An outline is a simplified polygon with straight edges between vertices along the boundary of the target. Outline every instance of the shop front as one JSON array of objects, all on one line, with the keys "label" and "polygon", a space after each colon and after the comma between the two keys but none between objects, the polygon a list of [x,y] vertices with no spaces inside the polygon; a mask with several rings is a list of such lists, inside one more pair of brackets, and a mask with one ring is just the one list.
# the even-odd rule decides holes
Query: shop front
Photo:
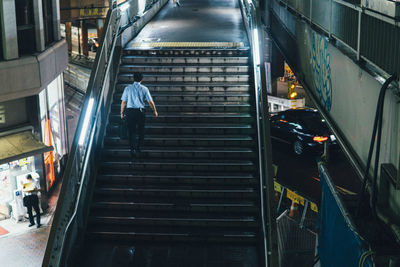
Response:
[{"label": "shop front", "polygon": [[42,173],[43,167],[43,153],[48,153],[53,150],[53,147],[45,145],[37,140],[32,133],[28,126],[26,129],[21,132],[14,133],[8,132],[1,133],[0,140],[0,145],[2,149],[0,151],[0,212],[4,218],[11,216],[16,220],[21,220],[26,211],[22,204],[22,186],[25,179],[28,174],[31,174],[33,178],[41,181],[40,173]]},{"label": "shop front", "polygon": [[48,204],[48,198],[57,181],[61,177],[63,166],[66,161],[67,149],[67,139],[64,104],[63,77],[59,75],[36,95],[25,97],[4,102],[0,102],[0,218],[7,218],[11,216],[17,220],[21,217],[21,213],[25,214],[26,210],[22,205],[22,182],[29,173],[40,183],[40,204],[42,209],[46,211]]}]

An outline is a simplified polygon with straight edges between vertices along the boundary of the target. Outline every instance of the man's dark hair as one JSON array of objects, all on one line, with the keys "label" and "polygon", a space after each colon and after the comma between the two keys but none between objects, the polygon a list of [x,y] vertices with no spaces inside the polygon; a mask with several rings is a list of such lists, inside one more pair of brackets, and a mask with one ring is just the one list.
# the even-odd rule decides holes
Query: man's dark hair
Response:
[{"label": "man's dark hair", "polygon": [[32,179],[32,178],[31,174],[28,174],[26,178],[28,179]]},{"label": "man's dark hair", "polygon": [[143,80],[143,75],[142,74],[137,72],[138,73],[134,73],[134,80],[135,82],[139,82]]}]

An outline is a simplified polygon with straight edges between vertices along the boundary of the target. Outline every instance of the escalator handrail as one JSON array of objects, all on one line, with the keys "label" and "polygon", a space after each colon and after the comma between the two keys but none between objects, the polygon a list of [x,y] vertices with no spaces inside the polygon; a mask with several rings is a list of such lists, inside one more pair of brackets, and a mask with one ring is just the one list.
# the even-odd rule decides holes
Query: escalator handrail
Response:
[{"label": "escalator handrail", "polygon": [[[259,171],[260,187],[260,208],[263,234],[264,248],[264,257],[266,266],[276,266],[277,262],[276,232],[275,228],[275,212],[271,205],[271,199],[273,192],[273,182],[271,153],[267,95],[263,86],[262,72],[264,64],[261,46],[262,42],[262,29],[260,20],[259,7],[256,6],[253,0],[242,0],[240,1],[247,31],[253,58],[254,86],[255,93],[258,146]],[[258,40],[255,40],[256,34]]]},{"label": "escalator handrail", "polygon": [[[85,183],[84,182],[87,178],[86,171],[88,164],[88,160],[92,150],[93,140],[95,131],[95,127],[97,124],[98,116],[101,111],[101,106],[98,101],[95,115],[95,119],[92,125],[91,130],[89,141],[85,155],[81,177],[80,181],[81,181],[78,193],[75,204],[75,207],[72,215],[70,219],[64,232],[64,236],[67,236],[68,232],[69,232],[70,226],[75,219],[77,213],[78,207],[80,203],[82,191],[82,187]],[[99,99],[103,99],[105,84],[106,76],[109,75],[110,71],[111,64],[107,64],[107,69],[106,67],[105,75],[101,92]],[[117,32],[116,32],[113,39],[112,44],[110,55],[110,59],[114,53],[117,40]],[[65,239],[64,238],[61,247],[61,254],[65,243]],[[112,61],[109,59],[109,63]]]},{"label": "escalator handrail", "polygon": [[[97,121],[98,113],[100,112],[101,102],[104,92],[104,85],[109,71],[111,59],[113,55],[120,26],[118,9],[108,10],[108,12],[105,24],[106,31],[104,31],[102,40],[97,54],[95,59],[94,68],[90,76],[88,88],[82,110],[87,111],[89,102],[94,94],[94,106],[89,117],[92,124],[88,127],[89,131],[89,142],[85,142],[86,145],[82,147],[79,146],[79,140],[82,134],[85,114],[86,112],[82,112],[78,121],[77,129],[74,138],[67,164],[62,181],[62,185],[57,206],[52,225],[58,227],[52,227],[50,233],[49,240],[46,249],[45,255],[42,266],[60,266],[64,247],[69,232],[70,226],[75,217],[78,206],[80,203],[80,198],[82,190],[82,186],[86,176],[86,172],[88,161],[92,150],[93,138]],[[72,195],[72,201],[74,205],[73,215],[70,219],[61,237],[61,247],[57,246],[56,239],[57,232],[61,232],[59,225],[64,218],[61,217],[63,212],[61,209],[67,209],[68,203],[64,203],[65,197],[71,185],[71,176],[73,175],[72,171],[75,166],[79,169],[79,178],[72,182],[80,185],[76,199]],[[110,49],[106,44],[107,39],[110,35],[110,30],[113,40],[110,41],[112,45]],[[102,87],[95,89],[95,82],[101,80]],[[99,75],[100,71],[106,69],[103,75]],[[93,117],[93,111],[96,111],[96,115]],[[108,57],[103,54],[108,52]],[[84,156],[80,158],[78,156],[83,154]],[[105,61],[101,60],[104,55]]]}]

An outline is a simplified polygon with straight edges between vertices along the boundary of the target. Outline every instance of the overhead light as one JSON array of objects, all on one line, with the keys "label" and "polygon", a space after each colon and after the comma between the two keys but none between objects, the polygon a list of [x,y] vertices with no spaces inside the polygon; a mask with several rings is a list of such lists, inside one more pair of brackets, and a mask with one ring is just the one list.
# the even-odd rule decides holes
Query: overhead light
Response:
[{"label": "overhead light", "polygon": [[258,31],[257,29],[253,29],[253,37],[254,55],[254,61],[256,65],[256,66],[260,65],[260,55],[259,42]]},{"label": "overhead light", "polygon": [[93,108],[94,100],[95,99],[91,98],[89,100],[88,107],[87,107],[84,119],[83,126],[81,132],[79,141],[79,145],[83,145],[88,127],[91,114]]},{"label": "overhead light", "polygon": [[146,0],[138,0],[138,14],[139,16],[143,15],[145,8],[146,4]]}]

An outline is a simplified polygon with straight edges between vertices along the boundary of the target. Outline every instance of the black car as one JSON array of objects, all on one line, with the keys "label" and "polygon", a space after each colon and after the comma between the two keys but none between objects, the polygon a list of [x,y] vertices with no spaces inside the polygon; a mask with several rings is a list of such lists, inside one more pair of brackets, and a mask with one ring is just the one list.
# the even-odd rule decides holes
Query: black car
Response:
[{"label": "black car", "polygon": [[270,117],[271,127],[271,136],[273,139],[287,143],[291,145],[295,154],[299,155],[303,154],[306,149],[311,149],[321,151],[323,151],[324,142],[329,142],[329,144],[336,144],[336,139],[327,126],[325,121],[315,109],[303,108],[301,109],[291,109],[280,112]]}]

